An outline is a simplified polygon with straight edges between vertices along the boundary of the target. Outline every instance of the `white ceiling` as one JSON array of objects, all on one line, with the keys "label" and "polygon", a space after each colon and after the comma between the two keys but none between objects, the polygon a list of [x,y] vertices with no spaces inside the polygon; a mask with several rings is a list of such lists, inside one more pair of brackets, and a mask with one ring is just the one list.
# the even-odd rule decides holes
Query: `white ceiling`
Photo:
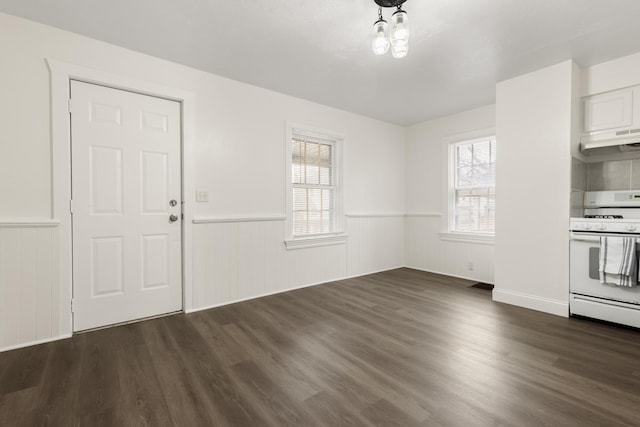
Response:
[{"label": "white ceiling", "polygon": [[[370,30],[377,17],[377,7],[371,0],[0,0],[0,11],[26,18],[254,85],[401,125],[407,125],[494,102],[495,82],[572,58],[583,67],[640,51],[640,0],[407,0],[404,7],[409,16],[412,34],[409,55],[403,59],[393,59],[390,54],[381,57],[373,56],[370,47]],[[388,20],[393,9],[385,9]]]}]

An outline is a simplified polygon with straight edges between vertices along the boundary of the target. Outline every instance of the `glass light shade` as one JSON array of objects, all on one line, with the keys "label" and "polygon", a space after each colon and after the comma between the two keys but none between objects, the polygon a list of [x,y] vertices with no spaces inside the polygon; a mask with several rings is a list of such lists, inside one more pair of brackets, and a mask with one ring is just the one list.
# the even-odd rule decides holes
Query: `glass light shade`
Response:
[{"label": "glass light shade", "polygon": [[392,16],[391,23],[392,27],[391,32],[391,40],[398,39],[402,39],[408,41],[409,37],[409,25],[408,16],[406,12],[402,9],[398,9]]},{"label": "glass light shade", "polygon": [[398,9],[392,16],[392,21],[391,35],[390,37],[392,54],[394,58],[401,58],[407,55],[409,46],[409,25],[407,13],[401,9]]},{"label": "glass light shade", "polygon": [[390,43],[387,37],[388,25],[386,21],[381,19],[374,24],[373,31],[372,49],[375,55],[382,55],[386,53],[389,49]]}]

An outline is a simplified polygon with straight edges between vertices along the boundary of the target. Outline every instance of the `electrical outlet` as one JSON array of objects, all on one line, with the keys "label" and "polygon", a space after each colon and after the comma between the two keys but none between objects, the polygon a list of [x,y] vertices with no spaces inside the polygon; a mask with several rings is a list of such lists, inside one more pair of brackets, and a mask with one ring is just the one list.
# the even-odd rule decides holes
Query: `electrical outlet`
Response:
[{"label": "electrical outlet", "polygon": [[203,189],[200,189],[196,190],[196,202],[202,202],[200,203],[208,202],[208,190]]},{"label": "electrical outlet", "polygon": [[467,268],[469,271],[473,271],[474,269],[474,263],[470,261],[469,263],[468,261]]}]

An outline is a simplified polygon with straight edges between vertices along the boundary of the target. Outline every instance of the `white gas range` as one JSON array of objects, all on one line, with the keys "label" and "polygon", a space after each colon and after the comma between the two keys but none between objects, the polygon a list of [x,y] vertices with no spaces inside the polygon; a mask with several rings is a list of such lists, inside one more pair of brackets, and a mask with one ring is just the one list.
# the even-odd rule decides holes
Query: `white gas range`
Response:
[{"label": "white gas range", "polygon": [[[601,237],[619,238],[624,237],[636,238],[640,244],[640,190],[635,191],[610,191],[586,192],[584,196],[584,218],[570,218],[570,314],[589,317],[640,328],[640,286],[619,286],[601,283],[599,271]],[[635,272],[638,272],[638,244],[636,244]]]}]

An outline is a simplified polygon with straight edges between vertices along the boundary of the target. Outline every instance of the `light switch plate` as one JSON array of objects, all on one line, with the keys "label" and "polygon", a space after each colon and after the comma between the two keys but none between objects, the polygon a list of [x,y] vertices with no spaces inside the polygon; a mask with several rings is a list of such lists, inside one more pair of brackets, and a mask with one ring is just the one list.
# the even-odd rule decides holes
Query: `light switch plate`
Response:
[{"label": "light switch plate", "polygon": [[200,189],[196,190],[196,202],[198,202],[203,203],[208,202],[208,190],[204,189]]}]

